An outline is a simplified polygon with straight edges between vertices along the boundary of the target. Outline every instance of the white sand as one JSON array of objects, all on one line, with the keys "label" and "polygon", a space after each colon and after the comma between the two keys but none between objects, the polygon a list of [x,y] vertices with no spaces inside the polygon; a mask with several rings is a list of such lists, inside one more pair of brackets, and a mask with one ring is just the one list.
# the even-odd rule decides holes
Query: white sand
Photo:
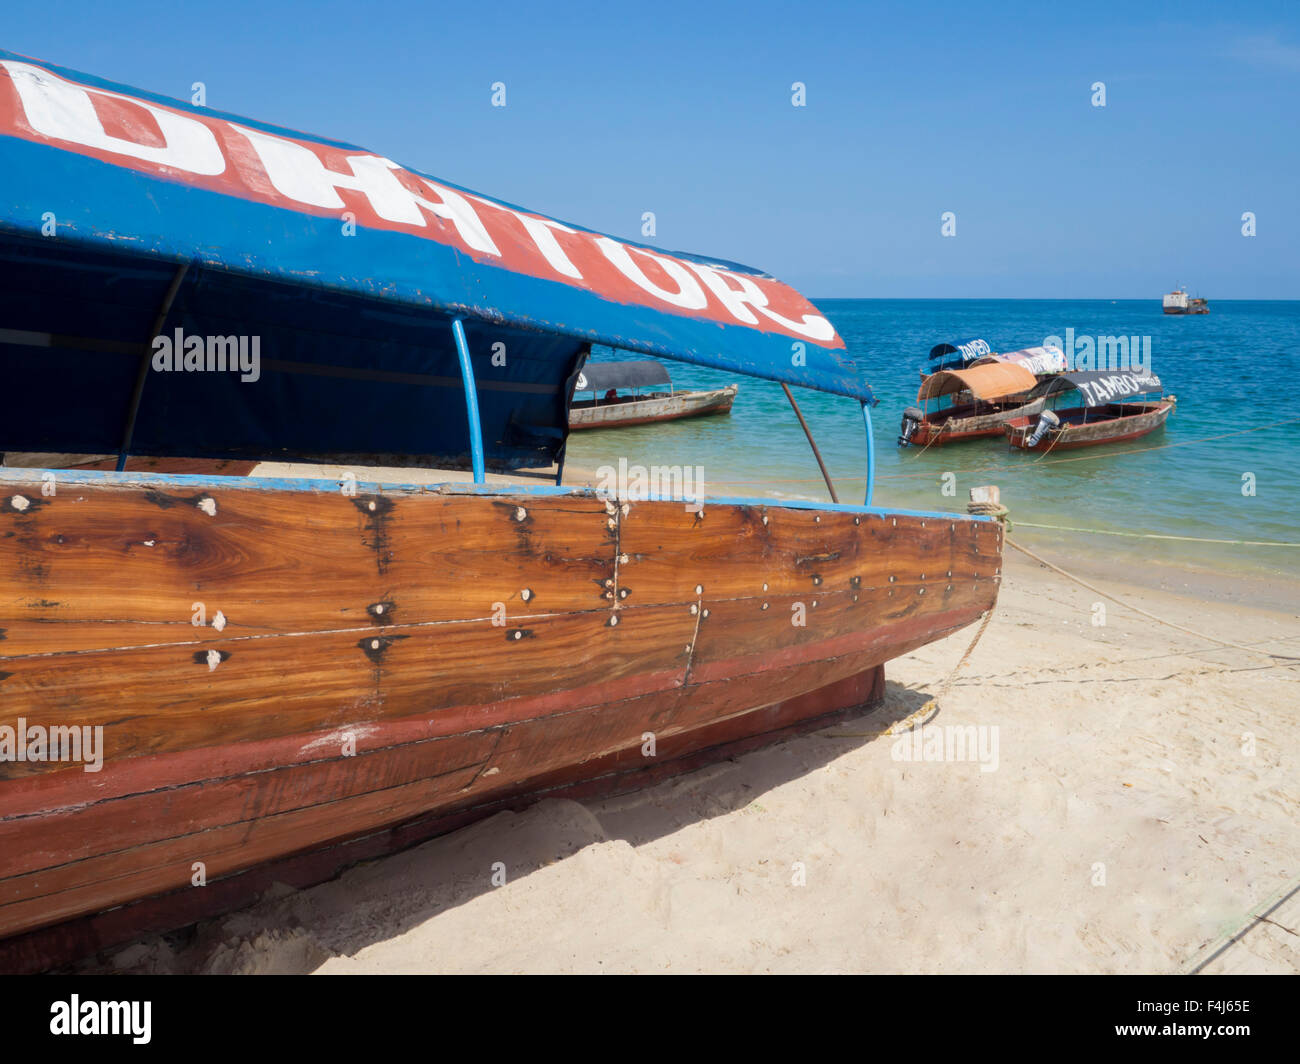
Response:
[{"label": "white sand", "polygon": [[[994,621],[932,723],[998,728],[998,767],[986,772],[976,762],[901,762],[891,757],[894,738],[805,736],[622,798],[587,805],[555,800],[486,821],[302,892],[288,891],[208,925],[183,950],[155,937],[106,958],[115,970],[254,972],[1166,972],[1185,970],[1227,934],[1251,924],[1247,914],[1300,880],[1300,671],[1234,650],[1218,650],[1109,606],[1106,626],[1092,625],[1094,597],[1008,552],[1007,581]],[[1300,607],[1281,614],[1105,584],[1164,617],[1235,640],[1300,655]],[[888,666],[888,703],[866,717],[827,729],[830,734],[877,732],[923,704],[965,649],[973,628]],[[1300,972],[1299,893],[1208,966],[1207,971]],[[494,861],[505,865],[506,885],[491,884]],[[794,885],[796,862],[803,865],[806,884]]]}]

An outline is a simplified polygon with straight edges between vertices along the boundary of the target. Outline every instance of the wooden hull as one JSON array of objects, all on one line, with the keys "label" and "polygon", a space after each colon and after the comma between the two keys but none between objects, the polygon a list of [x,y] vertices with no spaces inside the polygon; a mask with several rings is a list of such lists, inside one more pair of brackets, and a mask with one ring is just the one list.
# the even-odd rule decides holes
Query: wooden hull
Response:
[{"label": "wooden hull", "polygon": [[[1162,427],[1173,408],[1173,404],[1165,400],[1155,403],[1127,404],[1112,404],[1104,408],[1088,410],[1088,417],[1101,417],[1105,419],[1075,424],[1066,423],[1044,435],[1033,450],[1041,452],[1072,449],[1126,441],[1142,437]],[[1021,449],[1030,449],[1027,445],[1034,428],[1034,418],[1026,417],[1010,422],[1005,428],[1011,446]],[[1061,411],[1063,418],[1082,415],[1082,409]],[[1140,410],[1137,414],[1128,411]]]},{"label": "wooden hull", "polygon": [[725,388],[707,391],[681,392],[669,396],[596,405],[575,405],[570,408],[569,421],[570,430],[622,427],[700,416],[729,413],[738,388],[735,384]]},{"label": "wooden hull", "polygon": [[1045,399],[1037,399],[1030,403],[1009,404],[1003,409],[977,414],[962,414],[963,407],[956,408],[958,414],[939,421],[926,420],[920,424],[908,442],[917,446],[937,446],[974,439],[1002,436],[1007,422],[1017,417],[1035,415],[1043,409]]},{"label": "wooden hull", "polygon": [[[128,934],[126,917],[90,915],[145,899],[177,921],[242,899],[233,884],[252,869],[297,855],[315,870],[366,850],[376,832],[415,841],[401,824],[450,827],[535,792],[628,774],[634,777],[707,749],[780,732],[865,699],[882,663],[972,622],[994,603],[1000,578],[1001,526],[957,517],[863,514],[758,504],[705,505],[703,518],[674,501],[615,504],[592,493],[398,489],[348,495],[321,483],[56,472],[54,495],[43,495],[39,470],[0,474],[0,729],[60,725],[103,729],[100,771],[69,762],[0,760],[0,939],[78,918],[98,920],[93,936]],[[642,755],[648,732],[666,761]]]}]

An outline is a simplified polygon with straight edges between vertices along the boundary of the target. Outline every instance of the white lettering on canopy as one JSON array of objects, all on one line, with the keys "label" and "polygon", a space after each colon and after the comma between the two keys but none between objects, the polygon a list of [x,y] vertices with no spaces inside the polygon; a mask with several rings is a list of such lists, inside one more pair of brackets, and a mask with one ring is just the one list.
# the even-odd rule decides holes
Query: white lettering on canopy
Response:
[{"label": "white lettering on canopy", "polygon": [[[746,324],[757,325],[760,320],[748,309],[752,307],[772,320],[793,331],[815,340],[829,340],[835,336],[834,328],[825,317],[805,314],[801,322],[792,321],[767,307],[767,296],[749,278],[699,263],[686,263],[689,267],[709,288],[735,318]],[[730,287],[727,280],[733,280],[740,285],[740,291]]]},{"label": "white lettering on canopy", "polygon": [[1163,388],[1159,378],[1153,375],[1137,376],[1124,374],[1104,377],[1089,381],[1080,381],[1078,387],[1085,399],[1086,405],[1092,406],[1107,402],[1115,396],[1122,398],[1137,394],[1156,391]]},{"label": "white lettering on canopy", "polygon": [[643,250],[642,254],[658,263],[679,288],[675,293],[662,288],[649,279],[631,257],[630,248],[610,238],[601,236],[594,241],[608,260],[626,277],[647,292],[673,305],[686,309],[702,309],[707,306],[707,296],[701,287],[686,269],[678,263]]},{"label": "white lettering on canopy", "polygon": [[574,229],[551,219],[525,214],[479,196],[470,196],[476,201],[511,215],[519,221],[551,267],[561,274],[582,281],[582,274],[567,256],[553,235],[552,230],[571,234],[576,233]]},{"label": "white lettering on canopy", "polygon": [[370,155],[352,155],[345,159],[353,173],[345,174],[327,168],[317,155],[307,147],[279,137],[232,124],[231,128],[249,140],[277,192],[293,200],[319,207],[339,209],[346,206],[336,189],[343,188],[359,191],[365,195],[376,212],[385,220],[423,227],[427,225],[421,207],[450,222],[470,248],[497,256],[501,253],[465,197],[420,178],[422,183],[438,196],[440,201],[431,201],[406,188],[393,172],[401,167],[386,158]]},{"label": "white lettering on canopy", "polygon": [[[511,215],[555,275],[580,283],[603,298],[610,298],[607,270],[587,280],[571,255],[586,266],[592,246],[625,278],[658,303],[688,311],[706,311],[715,297],[728,319],[752,327],[771,322],[794,335],[820,342],[837,339],[829,320],[814,313],[793,321],[769,307],[769,295],[752,279],[717,267],[687,262],[578,229],[468,193],[463,194],[408,171],[381,155],[330,153],[328,166],[315,146],[206,115],[195,115],[69,80],[24,61],[0,60],[0,67],[13,84],[26,121],[17,118],[6,134],[69,146],[99,158],[115,156],[137,160],[132,169],[182,172],[200,178],[223,177],[220,182],[187,179],[188,183],[255,202],[277,203],[272,194],[295,203],[326,210],[344,210],[340,189],[361,193],[379,220],[433,231],[433,239],[444,239],[431,215],[451,224],[465,248],[501,259],[514,271],[530,273],[537,267],[517,262],[517,235],[499,215]],[[656,262],[668,287],[646,274],[646,259]],[[568,235],[562,246],[557,234]]]},{"label": "white lettering on canopy", "polygon": [[[226,162],[215,136],[207,126],[196,120],[138,99],[75,84],[42,69],[25,63],[4,60],[0,62],[6,69],[19,95],[28,121],[36,132],[46,137],[73,142],[94,149],[132,157],[195,174],[214,176],[225,172]],[[165,144],[158,147],[111,135],[105,130],[92,101],[92,93],[100,98],[114,100],[148,112],[156,123]]]}]

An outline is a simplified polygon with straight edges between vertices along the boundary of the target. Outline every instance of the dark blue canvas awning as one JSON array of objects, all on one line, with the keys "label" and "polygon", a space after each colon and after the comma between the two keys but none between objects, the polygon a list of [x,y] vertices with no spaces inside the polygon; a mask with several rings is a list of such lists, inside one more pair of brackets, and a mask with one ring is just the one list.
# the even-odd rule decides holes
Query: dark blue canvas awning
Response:
[{"label": "dark blue canvas awning", "polygon": [[1100,371],[1075,371],[1050,377],[1036,385],[1030,393],[1030,397],[1048,396],[1077,389],[1088,407],[1103,405],[1137,395],[1161,392],[1163,387],[1159,378],[1153,374]]},{"label": "dark blue canvas awning", "polygon": [[612,389],[651,387],[669,384],[671,379],[667,369],[661,364],[652,360],[588,362],[581,371],[575,383],[575,390],[601,392]]}]

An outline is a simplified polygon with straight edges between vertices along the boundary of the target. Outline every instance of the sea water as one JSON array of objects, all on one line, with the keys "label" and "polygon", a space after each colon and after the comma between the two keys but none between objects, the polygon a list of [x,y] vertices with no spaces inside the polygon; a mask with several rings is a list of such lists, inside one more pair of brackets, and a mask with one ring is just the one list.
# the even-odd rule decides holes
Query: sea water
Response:
[{"label": "sea water", "polygon": [[[877,467],[875,505],[963,513],[971,486],[997,483],[1022,542],[1088,554],[1090,572],[1107,565],[1168,564],[1263,576],[1300,577],[1300,547],[1210,542],[1206,540],[1300,543],[1300,419],[1300,327],[1300,302],[1212,301],[1209,315],[1169,316],[1158,298],[1134,301],[952,300],[817,300],[818,307],[836,326],[854,362],[880,400],[872,411]],[[915,402],[920,370],[933,344],[981,336],[997,351],[1016,350],[1069,334],[1081,351],[1084,338],[1120,336],[1150,344],[1151,368],[1179,403],[1164,428],[1134,441],[1043,455],[1012,450],[1001,437],[923,449],[896,446],[901,411]],[[707,481],[728,494],[828,500],[815,459],[778,384],[666,361],[677,390],[741,385],[731,415],[573,434],[566,459],[571,467],[590,470],[622,458],[634,464],[702,467]],[[793,389],[843,500],[861,503],[865,484],[864,424],[857,401],[802,389]],[[597,349],[596,359],[640,357]]]}]

